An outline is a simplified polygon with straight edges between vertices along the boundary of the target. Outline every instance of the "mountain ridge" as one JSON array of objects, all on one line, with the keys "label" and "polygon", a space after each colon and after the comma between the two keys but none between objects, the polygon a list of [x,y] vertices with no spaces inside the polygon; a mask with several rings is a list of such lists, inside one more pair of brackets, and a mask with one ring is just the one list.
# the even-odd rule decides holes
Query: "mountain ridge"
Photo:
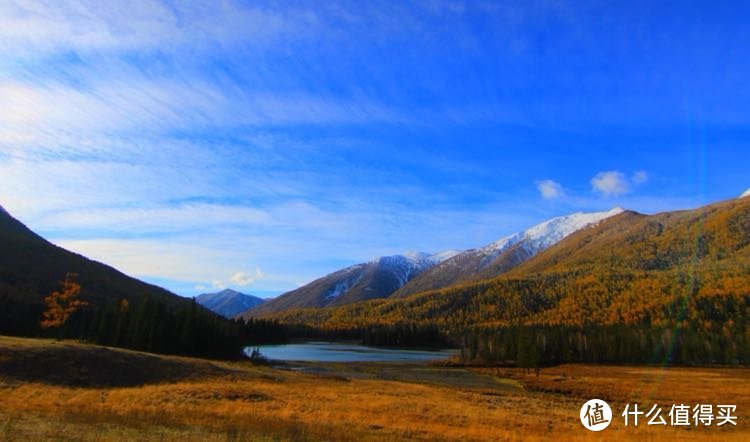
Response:
[{"label": "mountain ridge", "polygon": [[[249,339],[264,340],[263,333],[279,336],[284,332],[272,323],[256,323],[248,327],[241,323],[229,320],[197,304],[194,299],[181,297],[167,290],[129,276],[112,267],[59,247],[35,233],[22,223],[5,212],[0,212],[0,334],[33,337],[50,337],[80,339],[95,343],[151,352],[233,359],[238,357],[238,349]],[[71,273],[76,275],[73,280],[80,286],[79,300],[86,301],[57,327],[46,329],[41,327],[42,313],[50,308],[45,302],[45,297],[60,289],[61,282]]]},{"label": "mountain ridge", "polygon": [[555,217],[537,224],[523,231],[509,235],[481,248],[468,250],[451,258],[428,270],[399,289],[393,296],[403,297],[426,290],[442,288],[458,283],[491,278],[499,275],[511,269],[573,233],[603,220],[622,213],[624,209],[616,207],[608,211],[596,212],[581,212]]},{"label": "mountain ridge", "polygon": [[[744,326],[740,319],[750,304],[750,198],[723,201],[694,209],[646,215],[628,211],[607,219],[590,229],[581,229],[500,277],[422,292],[406,297],[394,297],[325,309],[300,309],[278,313],[272,317],[283,322],[301,323],[326,328],[364,327],[405,322],[423,325],[438,325],[447,329],[460,330],[467,326],[482,327],[508,326],[513,324],[580,327],[588,324],[606,326],[624,324],[673,328],[687,320],[695,327],[707,327],[708,322],[719,328],[730,323],[735,328]],[[716,317],[717,305],[723,313]]]},{"label": "mountain ridge", "polygon": [[204,293],[195,297],[197,303],[216,313],[230,319],[249,309],[266,302],[266,300],[255,296],[243,293],[228,288],[218,292],[212,293]]},{"label": "mountain ridge", "polygon": [[456,251],[446,251],[433,254],[421,252],[408,252],[404,254],[385,256],[337,270],[294,290],[285,293],[265,303],[244,312],[240,316],[246,319],[252,317],[292,308],[307,307],[322,307],[334,305],[343,305],[364,300],[387,297],[410,280],[429,268],[455,255]]},{"label": "mountain ridge", "polygon": [[121,272],[113,267],[55,245],[34,232],[3,209],[0,213],[0,242],[3,246],[0,250],[0,289],[8,296],[15,299],[24,298],[40,306],[42,297],[59,288],[59,281],[63,279],[67,273],[78,273],[78,282],[82,285],[81,298],[89,302],[98,303],[111,299],[127,299],[134,300],[144,296],[150,296],[171,304],[184,304],[190,301],[165,289],[142,281]]},{"label": "mountain ridge", "polygon": [[486,246],[461,252],[449,251],[432,254],[413,252],[397,255],[381,257],[332,272],[301,287],[281,295],[273,301],[251,309],[241,315],[245,318],[267,314],[293,308],[338,306],[375,298],[402,297],[425,290],[440,288],[467,281],[491,278],[509,270],[576,231],[621,213],[625,210],[617,207],[608,211],[596,212],[580,212],[548,219],[525,230],[502,238]]}]

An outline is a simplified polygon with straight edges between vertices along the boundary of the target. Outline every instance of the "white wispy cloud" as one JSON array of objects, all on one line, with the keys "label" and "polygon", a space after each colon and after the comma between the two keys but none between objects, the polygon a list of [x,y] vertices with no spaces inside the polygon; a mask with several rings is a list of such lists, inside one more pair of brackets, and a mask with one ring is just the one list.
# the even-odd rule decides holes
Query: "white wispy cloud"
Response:
[{"label": "white wispy cloud", "polygon": [[[416,4],[400,2],[370,4],[213,1],[170,2],[153,0],[105,2],[90,0],[0,1],[0,205],[55,243],[141,277],[169,279],[203,289],[246,283],[260,289],[284,289],[354,262],[413,248],[430,252],[478,246],[529,226],[550,214],[506,195],[494,200],[498,185],[472,179],[486,172],[486,164],[457,155],[435,154],[421,129],[496,121],[527,124],[531,113],[513,106],[470,99],[442,100],[456,78],[430,74],[425,81],[403,83],[415,64],[465,53],[484,56],[480,41],[462,26],[435,26],[462,20],[467,11],[462,3]],[[627,175],[610,170],[591,180],[597,194],[620,195],[649,179],[645,171]],[[497,29],[516,28],[538,16],[508,6],[492,5]],[[565,188],[554,180],[536,182],[542,197],[574,205],[575,187]],[[390,48],[406,44],[414,44],[416,60],[409,55],[392,67]],[[505,32],[497,36],[516,55],[529,43]],[[413,102],[410,89],[416,85],[424,102]],[[590,194],[586,207],[604,202]],[[387,55],[388,64],[370,56]],[[507,213],[509,204],[524,210]],[[518,186],[528,187],[529,177]]]},{"label": "white wispy cloud", "polygon": [[46,139],[46,149],[70,150],[72,134],[77,138],[88,136],[88,145],[92,144],[91,137],[128,136],[137,142],[146,135],[157,136],[187,130],[231,129],[250,126],[300,124],[324,124],[384,121],[406,121],[406,118],[378,103],[333,97],[313,96],[306,93],[273,93],[266,91],[234,91],[234,85],[209,83],[201,79],[162,79],[146,78],[140,73],[135,72],[128,76],[118,72],[119,77],[105,76],[106,80],[93,80],[93,84],[73,87],[53,80],[45,80],[28,83],[0,80],[0,128],[4,134],[0,140],[4,145],[23,146],[39,146],[38,139]]},{"label": "white wispy cloud", "polygon": [[538,189],[544,199],[554,199],[559,198],[565,195],[562,185],[555,181],[551,180],[543,180],[536,183]]},{"label": "white wispy cloud", "polygon": [[318,28],[319,20],[311,11],[291,9],[284,14],[261,5],[253,6],[230,0],[221,2],[199,1],[170,3],[153,0],[136,0],[125,2],[109,2],[105,4],[92,0],[63,0],[55,1],[35,0],[11,1],[0,3],[0,49],[7,54],[32,56],[64,50],[89,51],[114,51],[159,50],[165,47],[185,46],[193,49],[201,45],[231,44],[235,42],[251,42],[264,43],[271,39],[298,38]]},{"label": "white wispy cloud", "polygon": [[[45,235],[58,245],[114,266],[134,276],[191,282],[193,286],[209,287],[214,281],[224,287],[249,281],[257,289],[292,289],[299,280],[309,281],[344,266],[379,256],[403,252],[407,246],[430,252],[470,247],[491,242],[501,235],[530,226],[536,219],[517,214],[505,214],[492,207],[484,211],[446,210],[425,213],[404,207],[398,208],[379,202],[369,206],[358,204],[356,211],[349,207],[325,210],[306,203],[286,204],[271,208],[259,214],[252,208],[200,204],[156,209],[91,210],[73,211],[51,216],[31,225],[35,229],[52,229]],[[255,273],[242,271],[227,275],[227,269],[256,269]],[[471,227],[464,222],[467,218],[473,219]]]},{"label": "white wispy cloud", "polygon": [[648,182],[650,178],[648,173],[643,170],[638,170],[632,173],[629,178],[625,173],[616,170],[604,171],[597,173],[590,181],[593,191],[604,196],[618,196],[630,193],[637,187],[643,185]]},{"label": "white wispy cloud", "polygon": [[246,272],[238,272],[232,275],[229,279],[232,283],[241,286],[249,286],[265,276],[259,267],[257,267],[255,273],[251,275]]},{"label": "white wispy cloud", "polygon": [[591,179],[590,182],[594,191],[606,196],[617,196],[630,192],[630,184],[626,176],[622,172],[616,171],[603,171],[605,172],[600,172]]}]

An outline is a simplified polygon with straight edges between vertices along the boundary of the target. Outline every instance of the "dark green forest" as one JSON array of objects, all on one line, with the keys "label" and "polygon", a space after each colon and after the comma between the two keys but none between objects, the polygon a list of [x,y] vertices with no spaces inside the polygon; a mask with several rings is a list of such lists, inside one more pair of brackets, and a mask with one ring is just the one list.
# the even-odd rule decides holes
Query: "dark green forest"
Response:
[{"label": "dark green forest", "polygon": [[[241,320],[228,320],[201,307],[193,300],[187,300],[184,306],[174,307],[146,296],[132,303],[125,299],[82,308],[75,312],[62,326],[45,330],[38,326],[44,306],[36,302],[4,309],[0,315],[0,334],[73,339],[99,344],[157,353],[229,359],[242,358],[242,348],[247,345],[284,342],[289,338],[294,329],[272,320],[259,319]],[[9,305],[0,294],[0,303],[5,306]]]},{"label": "dark green forest", "polygon": [[[4,212],[0,212],[0,334],[34,337],[71,338],[100,344],[160,353],[225,358],[240,358],[242,346],[286,340],[292,328],[272,320],[235,321],[226,319],[198,305],[192,300],[181,297],[161,288],[128,276],[111,267],[66,250],[50,243]],[[39,324],[46,309],[44,298],[60,289],[61,283],[67,274],[76,274],[76,284],[80,284],[80,300],[87,304],[73,313],[62,326],[44,330]]]},{"label": "dark green forest", "polygon": [[732,330],[705,331],[687,323],[672,328],[622,325],[577,327],[563,326],[524,326],[493,328],[470,329],[462,336],[461,360],[466,363],[475,363],[483,365],[513,365],[528,368],[534,368],[572,362],[589,363],[610,363],[702,365],[747,365],[750,361],[750,342],[742,327]]}]

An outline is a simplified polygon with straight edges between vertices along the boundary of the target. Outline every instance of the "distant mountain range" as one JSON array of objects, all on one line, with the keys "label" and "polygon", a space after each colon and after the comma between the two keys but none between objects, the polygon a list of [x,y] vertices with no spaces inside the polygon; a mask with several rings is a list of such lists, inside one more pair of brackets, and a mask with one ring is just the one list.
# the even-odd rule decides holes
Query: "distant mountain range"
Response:
[{"label": "distant mountain range", "polygon": [[548,220],[529,229],[503,238],[482,248],[460,252],[450,251],[432,255],[420,253],[382,257],[366,263],[359,264],[336,271],[297,289],[284,294],[274,300],[254,308],[243,314],[246,318],[285,310],[293,308],[339,306],[375,298],[402,297],[427,290],[446,287],[459,283],[495,277],[515,267],[576,231],[623,212],[620,207],[606,212],[577,213]]},{"label": "distant mountain range", "polygon": [[[613,323],[669,317],[666,313],[687,302],[696,311],[713,305],[701,296],[746,296],[731,302],[747,302],[750,281],[750,189],[740,197],[691,210],[644,215],[618,208],[606,212],[578,213],[552,219],[478,249],[435,254],[413,253],[383,257],[341,269],[267,302],[230,290],[200,296],[196,301],[230,318],[241,312],[241,317],[275,317],[283,321],[341,327],[372,323],[440,321],[441,326],[451,323],[455,326],[516,320],[544,323],[575,323],[582,321]],[[44,297],[57,288],[67,272],[78,273],[83,297],[95,312],[101,306],[112,306],[127,298],[134,307],[141,299],[169,312],[195,310],[192,301],[128,276],[108,266],[55,246],[28,229],[0,207],[0,333],[37,334]],[[207,321],[224,320],[201,307]]]},{"label": "distant mountain range", "polygon": [[[519,255],[522,259],[531,251],[537,254],[496,277],[454,284],[409,295],[391,297],[383,300],[311,310],[293,309],[269,315],[281,321],[336,328],[400,323],[437,324],[448,329],[460,330],[467,326],[493,326],[505,324],[535,324],[568,326],[630,324],[661,326],[690,323],[692,327],[710,327],[742,325],[750,299],[750,197],[741,197],[694,209],[648,215],[618,210],[594,216],[591,222],[556,241],[538,243],[548,248],[542,251],[535,247],[534,233],[545,229],[531,228],[515,246],[500,243],[498,249],[515,250],[526,241],[529,248]],[[554,219],[537,227],[559,225]],[[452,261],[446,259],[437,269]]]},{"label": "distant mountain range", "polygon": [[207,293],[199,295],[195,298],[197,303],[227,318],[232,318],[247,310],[264,303],[265,299],[246,294],[230,289],[226,289],[215,293]]}]

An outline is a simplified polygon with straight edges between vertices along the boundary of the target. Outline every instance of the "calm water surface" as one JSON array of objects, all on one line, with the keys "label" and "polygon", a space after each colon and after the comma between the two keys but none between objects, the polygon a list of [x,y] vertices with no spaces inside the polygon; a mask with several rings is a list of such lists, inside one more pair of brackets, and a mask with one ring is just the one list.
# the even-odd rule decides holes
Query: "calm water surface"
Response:
[{"label": "calm water surface", "polygon": [[[280,345],[269,345],[259,346],[261,354],[270,359],[282,361],[306,361],[329,362],[376,362],[421,361],[440,359],[445,359],[457,354],[458,350],[453,349],[437,350],[402,349],[371,347],[353,344],[330,342],[305,342]],[[245,351],[248,355],[254,347],[245,347]]]}]

